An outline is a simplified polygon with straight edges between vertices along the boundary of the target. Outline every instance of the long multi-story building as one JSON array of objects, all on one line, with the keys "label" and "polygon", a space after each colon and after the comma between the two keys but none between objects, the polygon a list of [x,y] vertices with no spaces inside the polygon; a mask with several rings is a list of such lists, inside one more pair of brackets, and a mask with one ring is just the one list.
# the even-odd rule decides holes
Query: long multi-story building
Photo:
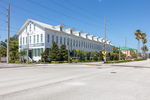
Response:
[{"label": "long multi-story building", "polygon": [[[28,19],[19,30],[19,31],[15,34],[19,36],[19,51],[26,50],[27,50],[28,46],[28,42],[29,44],[29,56],[31,60],[37,61],[41,59],[41,55],[40,54],[46,49],[48,49],[48,53],[49,52],[51,48],[54,41],[58,44],[59,48],[63,44],[67,45],[66,46],[67,51],[69,45],[70,52],[72,57],[75,57],[75,54],[73,53],[73,49],[80,49],[82,50],[91,52],[91,51],[95,52],[95,51],[99,52],[104,50],[104,45],[105,39],[98,37],[100,36],[91,35],[88,33],[84,33],[81,31],[73,31],[76,29],[72,28],[64,29],[65,25],[63,24],[55,26],[50,25],[37,21],[29,19]],[[109,52],[113,52],[113,45],[110,44],[111,41],[106,40],[106,51]]]}]

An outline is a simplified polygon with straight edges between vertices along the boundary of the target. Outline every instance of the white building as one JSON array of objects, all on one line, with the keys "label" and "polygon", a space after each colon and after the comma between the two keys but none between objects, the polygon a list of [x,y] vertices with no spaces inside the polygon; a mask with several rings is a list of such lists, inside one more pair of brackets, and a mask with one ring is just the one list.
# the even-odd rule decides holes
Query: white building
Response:
[{"label": "white building", "polygon": [[[104,50],[104,39],[99,37],[95,37],[95,35],[91,35],[88,33],[82,33],[82,31],[73,31],[75,30],[74,28],[62,29],[66,26],[63,24],[55,26],[50,25],[40,22],[34,20],[28,19],[19,30],[19,31],[15,34],[19,36],[19,51],[23,50],[27,50],[27,46],[28,42],[27,34],[29,34],[29,54],[30,60],[33,59],[31,60],[37,61],[41,59],[41,57],[40,53],[41,53],[46,49],[48,49],[49,52],[54,40],[58,45],[60,49],[60,47],[63,43],[64,44],[66,45],[66,49],[68,50],[68,44],[67,44],[68,40],[70,40],[69,43],[70,52],[73,52],[73,49],[79,49],[91,52],[91,51],[95,52],[95,51],[99,52]],[[113,46],[109,43],[112,41],[106,41],[107,45],[106,46],[106,51],[109,52],[113,52]],[[72,56],[75,57],[74,53]],[[68,39],[69,38],[71,39]]]}]

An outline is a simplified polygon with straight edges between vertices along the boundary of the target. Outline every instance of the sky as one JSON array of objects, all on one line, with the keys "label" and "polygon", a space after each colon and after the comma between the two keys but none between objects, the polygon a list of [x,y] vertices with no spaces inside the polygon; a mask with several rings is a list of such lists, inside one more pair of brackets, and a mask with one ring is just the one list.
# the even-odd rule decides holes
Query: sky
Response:
[{"label": "sky", "polygon": [[[91,35],[99,36],[100,38],[104,38],[104,17],[106,17],[106,38],[111,41],[111,44],[117,47],[121,46],[121,47],[125,46],[125,36],[127,39],[126,46],[128,47],[137,49],[138,42],[135,38],[134,32],[139,29],[143,32],[141,33],[146,33],[148,42],[146,44],[150,50],[150,41],[149,43],[150,37],[149,35],[150,31],[150,8],[149,3],[150,5],[150,0],[0,0],[0,34],[1,36],[0,41],[4,41],[7,37],[7,8],[8,2],[10,5],[10,37],[14,36],[19,29],[25,22],[27,19],[31,19],[46,23],[52,25],[56,25],[63,24],[67,27],[64,28],[69,28],[74,27],[75,31],[82,30],[84,34],[85,33],[89,33]],[[142,46],[142,43],[140,39],[140,46]]]}]

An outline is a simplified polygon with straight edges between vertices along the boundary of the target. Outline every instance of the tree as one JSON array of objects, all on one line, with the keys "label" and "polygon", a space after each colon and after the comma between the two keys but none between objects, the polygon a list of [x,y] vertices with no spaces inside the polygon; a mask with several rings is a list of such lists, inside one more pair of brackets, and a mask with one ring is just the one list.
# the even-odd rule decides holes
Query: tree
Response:
[{"label": "tree", "polygon": [[99,54],[100,58],[99,56],[99,61],[103,61],[103,55],[101,50]]},{"label": "tree", "polygon": [[[145,39],[146,35],[147,34],[143,33],[141,35],[143,45],[143,47],[146,42],[147,44],[147,40],[146,37]],[[143,53],[143,58],[144,56],[145,55],[143,50],[142,49]]]},{"label": "tree", "polygon": [[135,37],[138,41],[138,51],[139,53],[140,45],[140,41],[139,41],[141,38],[141,34],[142,34],[140,30],[137,30],[133,33],[137,36]]},{"label": "tree", "polygon": [[45,60],[43,61],[46,62],[48,58],[48,52],[46,48],[42,54],[41,52],[41,61]]},{"label": "tree", "polygon": [[[148,52],[148,49],[146,45],[145,45],[140,49],[144,51],[144,55],[147,50]],[[145,59],[145,54],[144,57]]]},{"label": "tree", "polygon": [[66,49],[66,45],[62,44],[59,51],[58,56],[58,60],[60,61],[64,61],[68,59],[68,54]]},{"label": "tree", "polygon": [[92,58],[93,61],[94,59],[94,58],[97,54],[96,50],[95,52],[91,52]]},{"label": "tree", "polygon": [[9,45],[10,53],[10,58],[14,60],[16,60],[18,57],[18,47],[19,43],[18,38],[16,40],[12,40]]},{"label": "tree", "polygon": [[86,51],[82,50],[83,55],[85,56],[85,61],[86,59],[86,57],[89,52],[90,51]]},{"label": "tree", "polygon": [[73,49],[75,54],[76,54],[76,62],[81,51],[80,49]]},{"label": "tree", "polygon": [[28,54],[27,53],[26,51],[20,51],[19,53],[21,57],[21,60],[23,57],[23,64],[24,62],[24,56]]},{"label": "tree", "polygon": [[134,58],[138,57],[136,56],[138,55],[134,52],[136,51],[131,50],[131,56]]},{"label": "tree", "polygon": [[113,47],[113,53],[118,53],[119,55],[119,48],[114,46]]},{"label": "tree", "polygon": [[59,50],[58,52],[58,47],[57,43],[53,42],[53,46],[51,48],[49,55],[51,61],[58,61],[58,56]]}]

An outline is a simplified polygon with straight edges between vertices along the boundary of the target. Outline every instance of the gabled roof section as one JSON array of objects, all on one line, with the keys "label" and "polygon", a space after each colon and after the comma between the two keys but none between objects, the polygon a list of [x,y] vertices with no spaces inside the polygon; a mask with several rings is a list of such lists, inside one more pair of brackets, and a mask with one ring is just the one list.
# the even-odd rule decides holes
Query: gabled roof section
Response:
[{"label": "gabled roof section", "polygon": [[72,32],[74,33],[72,34],[80,33],[84,32],[81,30],[79,31]]},{"label": "gabled roof section", "polygon": [[52,25],[47,24],[37,21],[31,19],[27,19],[27,20],[19,30],[16,34],[17,35],[19,35],[22,30],[23,29],[24,29],[27,24],[31,22],[32,22],[39,25],[40,26],[44,28],[55,30]]},{"label": "gabled roof section", "polygon": [[82,33],[84,34],[80,34],[83,35],[89,35],[89,33]]},{"label": "gabled roof section", "polygon": [[60,25],[53,26],[56,27],[65,27],[65,25],[64,24],[60,24]]},{"label": "gabled roof section", "polygon": [[75,30],[73,27],[72,28],[64,29],[62,30],[65,32],[71,30],[73,30],[71,31]]}]

